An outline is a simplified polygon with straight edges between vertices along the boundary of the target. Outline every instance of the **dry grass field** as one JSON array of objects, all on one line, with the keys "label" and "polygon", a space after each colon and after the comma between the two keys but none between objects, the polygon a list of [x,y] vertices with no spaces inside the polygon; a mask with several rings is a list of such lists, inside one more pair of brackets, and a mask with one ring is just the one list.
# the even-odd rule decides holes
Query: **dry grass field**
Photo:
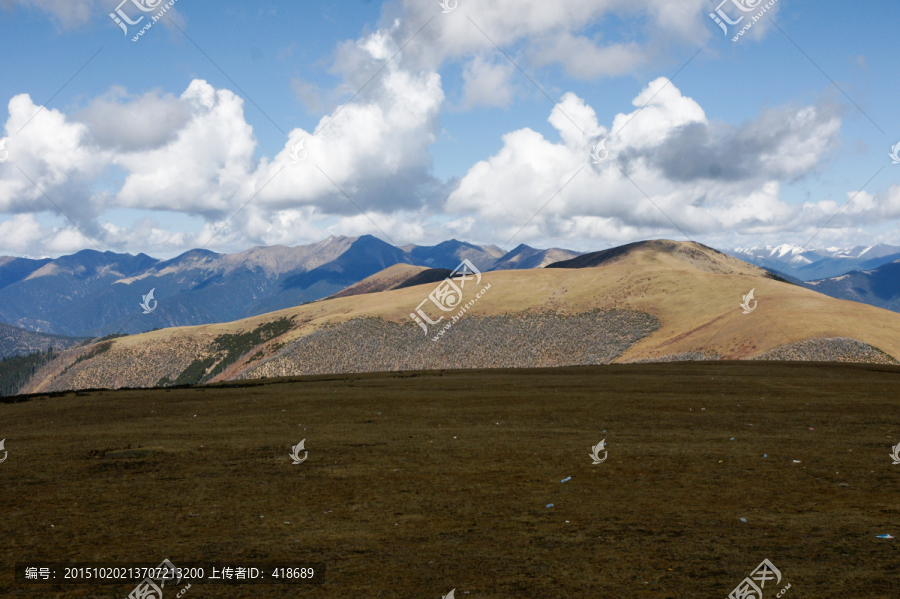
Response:
[{"label": "dry grass field", "polygon": [[[788,584],[787,599],[832,597],[896,599],[900,594],[900,539],[880,540],[876,534],[900,535],[900,465],[891,465],[890,448],[900,442],[900,367],[846,364],[717,362],[627,365],[525,370],[411,372],[310,377],[191,388],[79,392],[27,397],[25,402],[0,404],[0,434],[10,455],[0,466],[3,541],[0,545],[0,597],[124,599],[135,585],[31,587],[13,581],[13,562],[29,560],[180,563],[223,560],[320,563],[318,585],[272,586],[192,585],[184,598],[374,597],[439,599],[454,588],[456,599],[661,598],[725,597],[766,557],[782,572],[781,585],[765,587],[766,599]],[[589,449],[605,437],[609,454],[606,462],[593,466]],[[305,437],[309,458],[292,466],[289,449]]]}]

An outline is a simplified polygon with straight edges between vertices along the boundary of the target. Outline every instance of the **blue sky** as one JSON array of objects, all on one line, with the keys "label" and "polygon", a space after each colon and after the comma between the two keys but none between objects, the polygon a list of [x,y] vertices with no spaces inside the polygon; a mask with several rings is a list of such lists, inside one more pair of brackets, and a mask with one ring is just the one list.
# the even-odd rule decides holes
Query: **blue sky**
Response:
[{"label": "blue sky", "polygon": [[[535,0],[499,1],[488,7],[464,0],[445,15],[436,1],[246,3],[181,0],[136,42],[124,34],[108,15],[120,3],[101,0],[7,0],[0,5],[0,43],[7,61],[0,87],[8,157],[0,166],[0,255],[57,255],[89,247],[167,257],[204,244],[216,251],[239,251],[255,245],[311,243],[329,235],[373,234],[398,244],[429,244],[452,237],[480,243],[599,249],[644,238],[690,238],[718,247],[807,243],[853,194],[856,199],[811,243],[812,247],[900,242],[900,167],[887,156],[900,139],[900,117],[895,106],[900,78],[892,44],[900,7],[885,0],[851,8],[842,3],[781,0],[737,42],[727,38],[709,16],[717,4],[692,0],[675,7],[657,0],[630,2],[563,0],[550,9]],[[427,22],[425,27],[319,135],[312,135]],[[297,165],[288,158],[294,144],[308,138],[309,157]],[[610,159],[593,165],[589,149],[605,138]],[[730,1],[722,8],[734,18],[759,11],[739,12]],[[585,134],[564,135],[571,117]],[[497,42],[528,77],[501,54],[487,37]],[[633,119],[618,137],[614,120]],[[123,8],[135,20],[140,13],[129,1]]]}]

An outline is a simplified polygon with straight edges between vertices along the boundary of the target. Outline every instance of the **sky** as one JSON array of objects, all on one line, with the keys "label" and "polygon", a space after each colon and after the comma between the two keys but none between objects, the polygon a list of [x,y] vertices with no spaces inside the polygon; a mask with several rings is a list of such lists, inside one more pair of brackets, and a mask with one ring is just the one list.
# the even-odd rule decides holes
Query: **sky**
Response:
[{"label": "sky", "polygon": [[88,248],[167,258],[196,247],[230,253],[258,246],[309,244],[331,236],[373,235],[393,244],[431,245],[450,238],[511,249],[520,244],[593,251],[644,239],[692,240],[722,249],[788,244],[813,248],[900,243],[900,168],[889,155],[900,140],[900,66],[893,43],[900,7],[891,0],[874,0],[858,7],[831,1],[783,0],[681,0],[495,0],[436,0],[247,2],[179,0],[0,0],[0,48],[4,56],[0,90],[0,255],[54,257]]}]

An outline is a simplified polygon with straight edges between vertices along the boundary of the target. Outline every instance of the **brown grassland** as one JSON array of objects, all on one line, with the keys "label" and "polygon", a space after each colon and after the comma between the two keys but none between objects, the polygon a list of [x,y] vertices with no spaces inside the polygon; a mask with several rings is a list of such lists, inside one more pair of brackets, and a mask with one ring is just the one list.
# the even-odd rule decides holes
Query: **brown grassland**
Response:
[{"label": "brown grassland", "polygon": [[[878,533],[900,537],[900,471],[887,454],[900,440],[900,367],[856,364],[711,362],[620,365],[523,370],[470,370],[315,376],[188,388],[76,392],[15,398],[0,406],[0,432],[10,456],[0,467],[2,523],[0,597],[124,599],[135,585],[30,586],[13,581],[13,563],[29,560],[175,563],[220,561],[319,563],[318,585],[192,585],[185,598],[440,598],[455,588],[455,598],[652,598],[725,597],[766,557],[783,573],[781,584],[764,588],[767,599],[789,583],[786,599],[831,597],[896,599],[900,594],[900,540],[876,540]],[[606,462],[593,466],[588,451],[605,437],[609,453]],[[309,458],[292,466],[290,448],[305,437]]]}]

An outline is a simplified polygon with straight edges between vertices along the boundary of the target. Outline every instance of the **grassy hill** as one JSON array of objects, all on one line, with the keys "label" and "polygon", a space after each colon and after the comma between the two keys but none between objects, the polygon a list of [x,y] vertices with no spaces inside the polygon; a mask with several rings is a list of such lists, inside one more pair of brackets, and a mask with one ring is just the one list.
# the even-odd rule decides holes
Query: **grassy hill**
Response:
[{"label": "grassy hill", "polygon": [[[474,300],[476,293],[490,287],[438,341],[431,341],[456,311],[442,313],[427,300],[435,284],[329,299],[230,323],[161,330],[113,340],[108,351],[74,363],[91,348],[72,349],[40,371],[25,391],[150,386],[188,380],[216,381],[316,373],[445,368],[556,366],[686,358],[741,359],[793,357],[793,359],[894,362],[900,359],[900,314],[857,303],[833,299],[805,288],[773,279],[767,271],[697,243],[661,240],[634,244],[600,257],[587,254],[555,268],[488,272],[462,290],[464,303]],[[427,335],[409,316],[423,301],[430,317],[447,316],[439,325],[430,327]],[[745,315],[739,303],[753,289],[757,304],[753,311]],[[275,322],[290,324],[272,329]]]}]

